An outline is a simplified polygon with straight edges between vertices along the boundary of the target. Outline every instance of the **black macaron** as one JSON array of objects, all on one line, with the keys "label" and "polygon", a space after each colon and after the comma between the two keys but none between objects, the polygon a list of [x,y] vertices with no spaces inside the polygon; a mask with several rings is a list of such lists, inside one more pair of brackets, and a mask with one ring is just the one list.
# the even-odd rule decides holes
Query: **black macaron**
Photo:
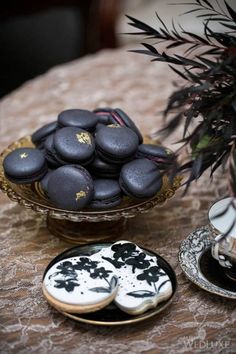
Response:
[{"label": "black macaron", "polygon": [[124,165],[121,170],[119,182],[122,190],[126,194],[132,197],[139,198],[147,198],[152,197],[161,189],[162,185],[162,180],[160,171],[154,162],[147,159],[136,159]]},{"label": "black macaron", "polygon": [[66,164],[65,162],[61,160],[59,162],[59,159],[57,155],[56,157],[56,152],[54,148],[54,134],[50,134],[45,141],[44,146],[44,154],[49,166],[53,168],[57,168],[58,167]]},{"label": "black macaron", "polygon": [[113,109],[111,114],[112,114],[111,122],[117,124],[122,125],[120,126],[125,126],[129,128],[135,132],[137,134],[139,141],[140,145],[143,141],[143,138],[141,132],[132,120],[125,112],[118,108],[114,109]]},{"label": "black macaron", "polygon": [[79,109],[69,109],[62,112],[58,115],[58,123],[59,127],[78,127],[89,131],[93,131],[98,121],[98,118],[96,114],[87,110]]},{"label": "black macaron", "polygon": [[40,150],[32,148],[18,148],[7,155],[4,160],[3,163],[4,172],[8,180],[14,183],[19,184],[28,184],[37,181],[41,180],[46,173],[48,168],[45,158],[43,154]]},{"label": "black macaron", "polygon": [[130,160],[135,154],[137,150],[139,142],[138,139],[137,134],[133,132],[130,128],[124,127],[117,125],[112,124],[105,127],[99,130],[96,134],[96,146],[98,155],[104,160],[110,163],[122,164]]},{"label": "black macaron", "polygon": [[122,192],[120,187],[118,181],[110,179],[96,179],[98,180],[94,180],[94,195],[91,203],[90,203],[89,207],[99,209],[105,209],[112,208],[120,204],[122,200],[121,196]]},{"label": "black macaron", "polygon": [[98,118],[98,122],[103,124],[107,125],[111,123],[112,123],[112,108],[98,108],[93,111],[97,116]]},{"label": "black macaron", "polygon": [[118,178],[120,173],[121,166],[118,164],[114,164],[103,161],[99,156],[96,156],[92,163],[88,166],[88,168],[92,175],[102,178]]},{"label": "black macaron", "polygon": [[89,164],[93,160],[95,151],[95,144],[93,136],[88,132],[82,129],[75,127],[66,127],[59,130],[55,133],[53,141],[54,143],[54,148],[59,159],[67,162],[85,165]]},{"label": "black macaron", "polygon": [[34,132],[31,137],[32,142],[38,147],[42,147],[42,145],[48,136],[55,132],[57,128],[57,121],[50,123],[43,126]]},{"label": "black macaron", "polygon": [[146,144],[140,144],[138,148],[136,155],[137,158],[146,158],[156,163],[159,168],[160,169],[164,169],[173,164],[173,163],[175,159],[175,155],[172,151],[165,147],[160,145]]},{"label": "black macaron", "polygon": [[94,134],[95,136],[98,131],[106,126],[106,124],[101,123],[97,123],[97,125],[96,125]]},{"label": "black macaron", "polygon": [[53,202],[56,207],[67,210],[79,210],[87,206],[91,201],[93,197],[93,182],[92,178],[86,169],[81,166],[77,165],[68,165],[66,166],[62,166],[52,172],[49,178],[47,186],[47,194],[50,200]]},{"label": "black macaron", "polygon": [[48,182],[50,177],[54,170],[49,170],[44,176],[40,182],[41,187],[45,195],[47,196]]}]

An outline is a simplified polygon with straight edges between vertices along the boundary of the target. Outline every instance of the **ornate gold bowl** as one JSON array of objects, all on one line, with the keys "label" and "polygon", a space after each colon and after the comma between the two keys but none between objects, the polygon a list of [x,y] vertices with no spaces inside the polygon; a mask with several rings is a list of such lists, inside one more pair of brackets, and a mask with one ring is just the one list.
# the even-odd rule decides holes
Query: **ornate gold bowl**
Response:
[{"label": "ornate gold bowl", "polygon": [[45,196],[38,182],[32,184],[22,185],[14,184],[7,180],[4,174],[2,162],[6,155],[17,148],[22,147],[34,147],[30,136],[26,136],[14,142],[0,154],[0,189],[12,200],[27,208],[31,209],[40,214],[47,216],[47,225],[50,232],[59,237],[72,243],[79,244],[89,243],[107,240],[116,238],[121,235],[124,230],[127,219],[135,217],[138,213],[143,213],[156,206],[161,205],[168,199],[172,197],[180,186],[182,178],[177,176],[170,186],[167,176],[163,176],[163,188],[154,197],[144,200],[137,200],[125,197],[120,205],[112,209],[103,210],[85,209],[81,211],[69,211],[56,208]]}]

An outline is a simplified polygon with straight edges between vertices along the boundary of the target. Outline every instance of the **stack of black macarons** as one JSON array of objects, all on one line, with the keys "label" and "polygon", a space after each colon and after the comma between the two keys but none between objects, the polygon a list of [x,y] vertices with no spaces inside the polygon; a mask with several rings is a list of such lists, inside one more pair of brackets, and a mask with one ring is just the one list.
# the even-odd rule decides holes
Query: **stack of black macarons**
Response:
[{"label": "stack of black macarons", "polygon": [[32,134],[31,138],[36,148],[19,148],[7,155],[3,162],[5,175],[12,183],[25,184],[40,181],[41,187],[44,193],[56,207],[68,210],[79,210],[86,208],[106,209],[114,207],[120,204],[124,195],[134,198],[147,198],[152,197],[162,188],[162,171],[174,162],[174,154],[168,149],[159,145],[143,144],[143,139],[139,130],[132,120],[121,109],[104,108],[91,111],[79,109],[71,109],[60,112],[57,121],[45,125]]}]

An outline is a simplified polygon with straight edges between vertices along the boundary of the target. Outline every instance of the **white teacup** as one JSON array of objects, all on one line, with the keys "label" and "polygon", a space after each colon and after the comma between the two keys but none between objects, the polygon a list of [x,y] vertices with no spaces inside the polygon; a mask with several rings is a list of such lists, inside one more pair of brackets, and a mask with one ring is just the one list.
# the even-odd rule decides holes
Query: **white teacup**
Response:
[{"label": "white teacup", "polygon": [[[219,263],[222,267],[229,268],[234,272],[236,269],[236,209],[230,204],[234,199],[229,197],[221,200],[212,205],[208,213],[210,229],[214,238],[214,240],[211,249],[212,255]],[[227,212],[223,213],[224,209]],[[232,226],[234,222],[234,226]]]}]

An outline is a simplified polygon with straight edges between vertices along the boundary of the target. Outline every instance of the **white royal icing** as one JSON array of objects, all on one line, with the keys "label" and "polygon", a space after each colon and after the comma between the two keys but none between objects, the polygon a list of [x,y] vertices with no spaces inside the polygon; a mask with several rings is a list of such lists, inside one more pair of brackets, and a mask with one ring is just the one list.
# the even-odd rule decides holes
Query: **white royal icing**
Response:
[{"label": "white royal icing", "polygon": [[172,285],[169,277],[163,269],[159,266],[157,257],[149,255],[133,243],[126,241],[118,241],[111,246],[104,248],[94,255],[74,257],[63,260],[52,266],[48,271],[44,279],[44,284],[49,294],[57,300],[65,304],[76,305],[90,305],[98,304],[110,297],[112,302],[114,292],[117,292],[114,301],[117,306],[122,310],[130,314],[140,314],[150,308],[156,307],[158,303],[162,302],[170,297],[172,293]]},{"label": "white royal icing", "polygon": [[46,274],[44,280],[44,285],[48,293],[57,300],[65,304],[76,305],[81,306],[98,304],[110,297],[112,301],[112,296],[117,289],[118,284],[118,280],[115,274],[115,269],[112,264],[101,258],[96,254],[91,257],[89,256],[82,256],[69,258],[61,261],[53,265]]},{"label": "white royal icing", "polygon": [[132,314],[138,314],[143,312],[150,308],[156,307],[158,303],[167,299],[172,295],[172,285],[169,277],[163,269],[159,266],[157,258],[154,256],[150,256],[133,243],[125,241],[119,241],[110,246],[112,247],[102,249],[99,253],[100,257],[115,266],[117,275],[119,280],[119,287],[114,301],[117,306],[125,312]]}]

